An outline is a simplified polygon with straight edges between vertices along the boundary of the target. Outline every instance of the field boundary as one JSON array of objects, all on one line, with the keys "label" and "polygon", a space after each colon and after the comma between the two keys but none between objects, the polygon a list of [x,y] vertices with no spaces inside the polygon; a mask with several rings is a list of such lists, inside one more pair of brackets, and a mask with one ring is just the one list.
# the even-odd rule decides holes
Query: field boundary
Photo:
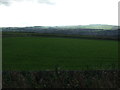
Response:
[{"label": "field boundary", "polygon": [[31,33],[25,32],[3,32],[2,38],[3,36],[3,38],[8,37],[46,37],[51,38],[49,37],[54,38],[65,38],[78,39],[90,39],[103,40],[111,40],[120,41],[119,37],[117,36],[118,37],[114,36],[102,36],[88,35],[71,35],[67,34],[69,35],[65,34],[54,34],[40,33],[36,33],[32,32],[34,33],[30,32]]}]

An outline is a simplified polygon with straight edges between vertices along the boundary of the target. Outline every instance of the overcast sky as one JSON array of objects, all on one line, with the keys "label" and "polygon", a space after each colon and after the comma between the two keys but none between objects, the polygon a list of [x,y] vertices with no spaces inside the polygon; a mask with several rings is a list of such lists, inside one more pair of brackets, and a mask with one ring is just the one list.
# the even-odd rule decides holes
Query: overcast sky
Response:
[{"label": "overcast sky", "polygon": [[118,1],[120,0],[0,0],[0,27],[10,27],[35,26],[48,26],[67,25],[80,25],[97,24],[105,24],[114,25],[118,25]]}]

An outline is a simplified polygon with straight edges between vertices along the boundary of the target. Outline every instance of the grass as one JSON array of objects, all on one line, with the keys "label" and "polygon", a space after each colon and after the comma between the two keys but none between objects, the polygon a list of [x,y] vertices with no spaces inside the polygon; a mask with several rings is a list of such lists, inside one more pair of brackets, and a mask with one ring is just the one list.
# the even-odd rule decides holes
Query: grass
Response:
[{"label": "grass", "polygon": [[120,79],[118,75],[120,72],[114,71],[107,71],[104,70],[100,71],[38,71],[30,72],[19,71],[21,72],[15,71],[11,71],[3,72],[3,79],[2,86],[3,84],[3,89],[8,88],[120,88],[119,83]]},{"label": "grass", "polygon": [[7,38],[3,38],[2,43],[3,48],[2,54],[3,66],[3,70],[20,70],[25,71],[30,70],[34,71],[45,70],[52,70],[56,67],[58,67],[63,70],[96,70],[113,69],[117,69],[118,59],[118,43],[117,41],[107,40],[97,40],[77,39],[61,38],[33,37],[5,37]]}]

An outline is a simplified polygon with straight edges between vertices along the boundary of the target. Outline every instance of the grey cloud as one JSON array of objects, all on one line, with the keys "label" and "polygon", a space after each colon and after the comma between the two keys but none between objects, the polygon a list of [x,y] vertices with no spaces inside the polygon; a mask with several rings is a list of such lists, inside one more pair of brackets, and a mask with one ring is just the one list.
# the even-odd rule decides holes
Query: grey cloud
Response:
[{"label": "grey cloud", "polygon": [[38,0],[39,3],[49,4],[52,5],[56,3],[49,1],[51,0]]},{"label": "grey cloud", "polygon": [[[15,2],[22,1],[35,1],[39,3],[47,4],[51,5],[56,4],[50,0],[12,0],[13,1],[17,1]],[[11,1],[10,3],[11,0],[0,0],[0,5],[3,5],[1,4],[6,5],[7,5],[7,6],[11,4]]]},{"label": "grey cloud", "polygon": [[7,5],[7,7],[10,3],[10,1],[8,0],[0,0],[0,5],[3,4],[3,5]]}]

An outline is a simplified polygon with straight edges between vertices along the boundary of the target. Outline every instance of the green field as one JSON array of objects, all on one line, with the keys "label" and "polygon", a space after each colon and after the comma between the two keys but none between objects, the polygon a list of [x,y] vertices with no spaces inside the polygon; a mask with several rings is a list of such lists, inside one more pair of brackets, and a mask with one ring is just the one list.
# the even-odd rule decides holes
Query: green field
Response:
[{"label": "green field", "polygon": [[2,39],[2,46],[3,44],[2,50],[3,48],[2,54],[3,66],[3,70],[23,70],[23,71],[27,70],[31,70],[35,71],[40,70],[53,70],[57,67],[63,70],[90,70],[113,69],[117,69],[118,57],[118,43],[117,41],[109,40],[97,40],[77,39],[61,38],[33,37],[6,37]]}]

